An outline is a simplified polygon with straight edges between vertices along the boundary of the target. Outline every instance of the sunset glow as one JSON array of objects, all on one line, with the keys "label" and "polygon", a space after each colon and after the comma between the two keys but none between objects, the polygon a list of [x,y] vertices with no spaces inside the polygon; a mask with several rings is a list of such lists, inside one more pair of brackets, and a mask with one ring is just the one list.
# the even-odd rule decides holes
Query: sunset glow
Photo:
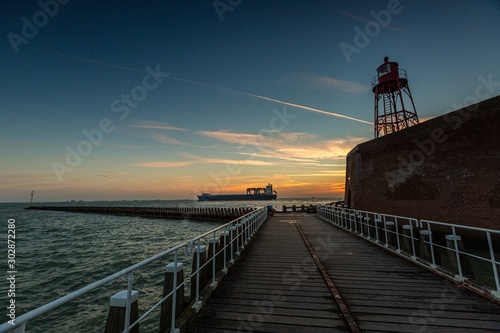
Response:
[{"label": "sunset glow", "polygon": [[194,199],[201,193],[245,193],[247,187],[262,187],[271,182],[281,198],[302,197],[343,198],[346,154],[357,145],[373,138],[373,97],[371,81],[386,55],[406,69],[419,117],[425,120],[461,107],[474,92],[479,77],[492,77],[493,87],[500,80],[499,5],[497,1],[478,2],[463,0],[442,6],[402,0],[387,22],[378,22],[375,14],[388,12],[387,2],[359,2],[332,5],[328,0],[284,2],[246,1],[223,14],[216,12],[211,2],[126,2],[117,7],[107,2],[71,2],[62,6],[30,35],[24,25],[44,9],[36,3],[11,1],[2,3],[2,82],[0,148],[0,202],[27,201],[31,191],[35,189],[37,201],[93,200]]}]

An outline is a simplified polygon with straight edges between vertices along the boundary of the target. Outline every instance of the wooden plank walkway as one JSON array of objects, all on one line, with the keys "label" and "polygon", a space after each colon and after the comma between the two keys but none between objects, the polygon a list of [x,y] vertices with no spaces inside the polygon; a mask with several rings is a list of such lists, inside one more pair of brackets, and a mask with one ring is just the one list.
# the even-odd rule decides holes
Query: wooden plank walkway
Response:
[{"label": "wooden plank walkway", "polygon": [[500,306],[452,283],[353,235],[329,224],[310,214],[293,213],[285,215],[276,215],[265,222],[256,238],[246,249],[207,303],[200,311],[188,332],[351,332],[350,327],[306,246],[299,232],[300,228],[324,267],[358,326],[364,332],[500,332]]}]

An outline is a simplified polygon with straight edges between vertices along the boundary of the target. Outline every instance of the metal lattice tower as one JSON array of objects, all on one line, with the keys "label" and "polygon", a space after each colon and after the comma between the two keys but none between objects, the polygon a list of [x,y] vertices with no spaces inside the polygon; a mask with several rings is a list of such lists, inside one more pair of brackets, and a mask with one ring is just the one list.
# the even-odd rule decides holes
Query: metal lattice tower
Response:
[{"label": "metal lattice tower", "polygon": [[372,89],[375,95],[374,130],[374,137],[377,138],[382,135],[384,135],[404,129],[419,122],[412,96],[409,88],[406,70],[400,69],[397,62],[388,62],[389,58],[386,56],[382,65],[377,68],[377,74],[372,81]]}]

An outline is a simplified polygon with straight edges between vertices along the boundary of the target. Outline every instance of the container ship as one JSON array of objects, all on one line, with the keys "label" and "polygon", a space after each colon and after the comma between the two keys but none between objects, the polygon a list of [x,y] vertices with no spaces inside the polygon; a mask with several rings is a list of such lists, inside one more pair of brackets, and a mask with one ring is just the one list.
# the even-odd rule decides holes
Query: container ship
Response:
[{"label": "container ship", "polygon": [[268,184],[265,188],[247,188],[246,194],[219,194],[213,195],[209,193],[202,193],[201,195],[197,195],[199,201],[243,201],[266,200],[275,200],[277,197],[277,192],[272,189],[272,184]]}]

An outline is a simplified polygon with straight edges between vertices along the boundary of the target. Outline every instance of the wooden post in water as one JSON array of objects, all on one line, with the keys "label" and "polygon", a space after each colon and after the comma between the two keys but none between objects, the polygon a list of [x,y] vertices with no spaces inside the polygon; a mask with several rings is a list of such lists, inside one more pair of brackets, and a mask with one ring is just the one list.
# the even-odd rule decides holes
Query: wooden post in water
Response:
[{"label": "wooden post in water", "polygon": [[[452,235],[445,235],[446,244],[447,248],[447,256],[448,256],[451,268],[454,272],[459,274],[459,278],[461,272],[461,277],[474,277],[472,268],[469,257],[465,255],[459,253],[456,251],[464,252],[464,246],[462,241],[461,236],[450,234]],[[458,254],[458,260],[457,260],[457,252]],[[459,262],[460,264],[460,271],[459,268]],[[454,247],[456,243],[457,247]]]},{"label": "wooden post in water", "polygon": [[[209,283],[212,283],[217,276],[217,272],[219,272],[221,268],[221,264],[220,255],[217,254],[220,250],[219,240],[218,239],[214,237],[209,239],[209,244],[207,257],[208,267],[208,279]],[[214,269],[215,271],[215,276],[214,273]]]},{"label": "wooden post in water", "polygon": [[364,230],[363,215],[361,214],[356,214],[355,216],[355,220],[357,224],[357,232],[362,236],[364,236],[365,235]]},{"label": "wooden post in water", "polygon": [[229,229],[229,235],[230,243],[232,244],[229,244],[230,254],[230,262],[233,263],[236,256],[237,248],[236,242],[237,228],[236,226],[230,226]]},{"label": "wooden post in water", "polygon": [[229,245],[230,239],[229,232],[227,231],[222,231],[220,234],[220,248],[225,250],[221,251],[221,252],[219,256],[220,258],[221,267],[224,271],[224,273],[227,273],[227,264],[230,259],[231,256],[228,250],[230,248]]},{"label": "wooden post in water", "polygon": [[381,224],[382,220],[379,218],[375,218],[374,223],[374,233],[376,241],[380,243],[385,241],[385,236],[383,232],[382,233]]},{"label": "wooden post in water", "polygon": [[243,245],[244,247],[248,245],[249,236],[248,221],[249,220],[245,219],[240,223],[242,224],[242,228],[243,236],[242,235]]},{"label": "wooden post in water", "polygon": [[[110,307],[109,309],[104,333],[122,333],[125,328],[125,321],[127,298],[127,290],[123,290],[114,295],[110,299]],[[138,312],[138,298],[139,294],[137,290],[132,290],[131,299],[131,303],[130,320],[129,324],[131,324],[138,320],[139,317]],[[131,333],[139,333],[139,323],[130,330]]]},{"label": "wooden post in water", "polygon": [[[175,314],[172,318],[174,294],[164,301],[161,306],[160,327],[160,333],[165,333],[169,331],[174,320],[181,314],[184,309],[184,284],[183,286],[184,278],[183,263],[177,263],[177,267],[175,267],[175,263],[166,264],[163,293],[163,298],[171,293],[175,288],[181,285],[183,285],[177,289],[175,296]],[[176,287],[174,284],[175,274],[177,276]]]},{"label": "wooden post in water", "polygon": [[419,240],[419,244],[420,258],[421,258],[429,262],[434,265],[437,263],[433,262],[432,258],[431,249],[430,239],[432,232],[429,230],[420,230],[419,233],[420,235]]},{"label": "wooden post in water", "polygon": [[237,223],[235,224],[236,228],[236,255],[239,256],[243,247],[243,236],[242,231],[243,233],[243,227],[241,223]]},{"label": "wooden post in water", "polygon": [[390,221],[386,221],[385,223],[386,233],[386,244],[387,246],[396,247],[396,237],[395,230],[396,230],[395,226],[395,222]]},{"label": "wooden post in water", "polygon": [[[199,246],[195,246],[193,252],[192,270],[192,274],[194,274],[191,278],[191,296],[194,300],[197,295],[197,290],[199,295],[207,283],[207,267],[202,267],[207,261],[206,245],[201,245]],[[197,274],[196,272],[198,269],[199,266],[199,271]]]},{"label": "wooden post in water", "polygon": [[403,225],[402,228],[403,230],[402,235],[401,248],[405,253],[409,254],[413,257],[415,257],[414,252],[413,254],[412,239],[412,232],[413,226],[411,225]]}]

